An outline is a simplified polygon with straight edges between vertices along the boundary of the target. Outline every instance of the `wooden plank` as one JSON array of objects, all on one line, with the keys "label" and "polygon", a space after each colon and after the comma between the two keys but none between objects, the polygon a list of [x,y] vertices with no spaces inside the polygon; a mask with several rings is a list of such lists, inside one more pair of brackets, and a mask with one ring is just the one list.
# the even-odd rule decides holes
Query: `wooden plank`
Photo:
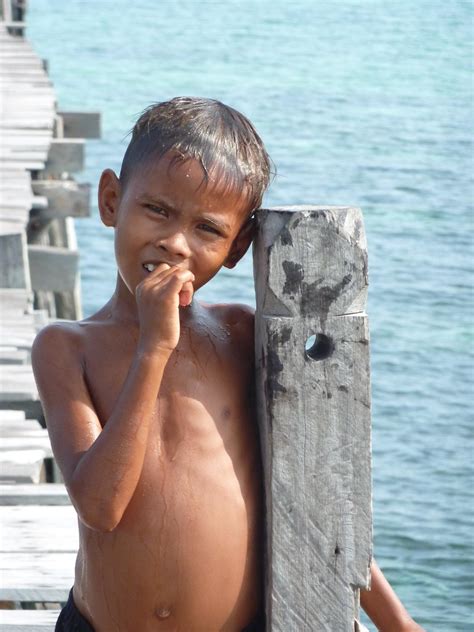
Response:
[{"label": "wooden plank", "polygon": [[44,71],[42,60],[38,58],[25,59],[21,58],[6,59],[2,60],[2,71],[5,69],[14,68],[15,70],[20,69],[40,69]]},{"label": "wooden plank", "polygon": [[[9,334],[22,334],[31,332],[34,334],[37,330],[36,324],[30,320],[22,317],[16,321],[9,321],[8,319],[2,320],[2,325],[8,326]],[[17,344],[13,346],[18,346]]]},{"label": "wooden plank", "polygon": [[19,232],[15,234],[4,234],[0,235],[0,286],[4,288],[20,288],[30,289],[26,236],[24,232]]},{"label": "wooden plank", "polygon": [[0,522],[2,526],[2,532],[0,540],[0,553],[55,552],[78,552],[78,538],[77,515],[72,505],[23,505],[9,506],[1,505],[0,510]]},{"label": "wooden plank", "polygon": [[38,420],[24,418],[24,411],[0,411],[1,412],[16,413],[14,412],[23,413],[23,419],[19,420],[11,417],[0,418],[0,437],[14,436],[21,437],[19,436],[32,437],[47,436],[47,430],[41,426]]},{"label": "wooden plank", "polygon": [[1,180],[2,186],[13,183],[17,186],[23,186],[28,189],[30,186],[30,174],[24,170],[18,169],[13,169],[9,170],[4,170],[2,173],[2,178]]},{"label": "wooden plank", "polygon": [[62,130],[64,138],[77,138],[92,139],[101,137],[101,116],[100,112],[80,112],[58,111],[58,115],[62,120]]},{"label": "wooden plank", "polygon": [[3,148],[7,147],[11,148],[16,147],[16,148],[39,149],[47,152],[51,139],[47,130],[42,132],[41,134],[31,135],[24,135],[13,133],[9,130],[2,130],[0,137],[2,142]]},{"label": "wooden plank", "polygon": [[38,446],[42,448],[44,439],[48,441],[47,446],[48,452],[50,449],[49,438],[47,429],[42,427],[37,420],[24,419],[21,423],[0,420],[0,442],[2,449],[9,445],[12,446],[16,441],[23,440],[39,441]]},{"label": "wooden plank", "polygon": [[2,579],[0,587],[0,601],[60,602],[59,603],[67,601],[69,591],[74,582],[74,570],[76,554],[68,552],[60,553],[42,552],[34,552],[22,553],[16,552],[14,553],[4,553],[0,558],[0,575]]},{"label": "wooden plank", "polygon": [[78,183],[72,180],[36,180],[32,182],[32,189],[36,195],[43,196],[48,199],[48,208],[41,212],[41,218],[46,219],[51,219],[70,216],[77,217],[84,217],[90,215],[90,184]]},{"label": "wooden plank", "polygon": [[0,234],[2,235],[15,234],[24,230],[28,221],[28,212],[26,209],[16,208],[0,208]]},{"label": "wooden plank", "polygon": [[13,610],[0,610],[0,632],[53,632],[60,611],[56,609],[31,610],[19,609]]},{"label": "wooden plank", "polygon": [[31,273],[31,282],[33,290],[53,291],[58,292],[72,290],[75,286],[78,273],[79,252],[65,248],[37,245],[28,245],[29,264]]},{"label": "wooden plank", "polygon": [[24,365],[28,363],[30,358],[29,353],[25,350],[14,348],[9,347],[7,348],[2,346],[0,349],[0,363],[5,364],[19,364]]},{"label": "wooden plank", "polygon": [[[31,350],[31,347],[36,336],[36,331],[15,331],[13,332],[9,332],[8,338],[8,342],[13,345],[20,349],[24,349]],[[1,396],[1,389],[0,392],[0,408],[8,408],[8,406],[2,405]],[[0,386],[1,384],[1,374],[2,372],[0,368]],[[13,408],[18,410],[18,406],[14,405]]]},{"label": "wooden plank", "polygon": [[[22,410],[1,410],[0,413],[8,413],[5,417],[0,417],[0,437],[13,436],[21,436],[21,435],[34,437],[35,436],[46,436],[47,430],[43,428],[37,419],[25,419],[25,412]],[[15,413],[22,414],[24,418],[11,417]]]},{"label": "wooden plank", "polygon": [[0,325],[9,330],[17,329],[18,330],[30,329],[37,331],[47,324],[48,324],[49,320],[44,310],[36,310],[29,313],[16,314],[7,312],[3,313],[3,310],[0,314]]},{"label": "wooden plank", "polygon": [[26,483],[36,483],[45,482],[46,476],[44,460],[47,456],[42,449],[33,449],[29,450],[0,451],[0,482],[12,481]]},{"label": "wooden plank", "polygon": [[19,115],[11,116],[6,120],[0,121],[0,128],[7,129],[14,129],[21,126],[24,129],[38,130],[53,129],[53,121],[48,119],[47,117],[36,118],[29,113],[26,115]]},{"label": "wooden plank", "polygon": [[60,505],[70,505],[71,503],[64,484],[49,483],[29,484],[4,484],[0,484],[0,505],[10,506],[15,505],[20,505],[24,506],[31,505],[53,506]]},{"label": "wooden plank", "polygon": [[17,315],[23,313],[31,307],[32,303],[32,295],[29,290],[21,288],[0,288],[0,313],[3,315],[8,313]]},{"label": "wooden plank", "polygon": [[25,420],[25,415],[24,411],[16,411],[4,410],[0,410],[0,423],[4,421],[12,421],[19,422]]},{"label": "wooden plank", "polygon": [[26,158],[21,156],[13,157],[11,155],[4,157],[0,156],[0,171],[5,167],[9,168],[12,167],[17,167],[25,169],[31,171],[41,171],[44,166],[44,161],[38,160],[31,158]]},{"label": "wooden plank", "polygon": [[11,0],[2,0],[2,17],[1,30],[6,32],[7,27],[7,23],[12,22],[12,7]]},{"label": "wooden plank", "polygon": [[34,197],[32,192],[29,188],[23,189],[18,186],[12,186],[8,187],[4,183],[1,193],[1,205],[3,208],[14,207],[21,207],[29,211],[33,202]]},{"label": "wooden plank", "polygon": [[[0,365],[0,402],[21,402],[31,400],[39,400],[38,393],[31,368],[30,366]],[[3,408],[7,408],[7,406],[0,406]]]},{"label": "wooden plank", "polygon": [[359,608],[359,588],[368,586],[371,555],[370,401],[368,328],[365,307],[367,291],[367,253],[362,217],[358,209],[329,207],[287,207],[260,211],[258,215],[258,233],[254,253],[257,303],[256,322],[256,351],[258,411],[265,479],[266,515],[266,606],[267,628],[270,632],[293,630],[300,632],[319,630],[353,631]]},{"label": "wooden plank", "polygon": [[50,458],[53,456],[50,442],[48,434],[43,434],[40,429],[32,435],[26,431],[19,433],[15,436],[0,436],[0,460],[3,453],[8,452],[35,450],[41,450],[46,458]]},{"label": "wooden plank", "polygon": [[[0,218],[0,235],[5,235],[14,234],[23,230],[25,223],[24,219],[4,219]],[[1,253],[0,255],[0,261],[1,259]]]},{"label": "wooden plank", "polygon": [[73,173],[82,170],[84,166],[85,142],[83,139],[69,139],[55,138],[51,142],[44,170],[46,176],[59,176],[63,173]]},{"label": "wooden plank", "polygon": [[35,328],[36,320],[34,313],[24,313],[20,315],[4,313],[2,312],[0,315],[0,324],[4,325],[7,327],[16,325],[22,327],[22,326]]}]

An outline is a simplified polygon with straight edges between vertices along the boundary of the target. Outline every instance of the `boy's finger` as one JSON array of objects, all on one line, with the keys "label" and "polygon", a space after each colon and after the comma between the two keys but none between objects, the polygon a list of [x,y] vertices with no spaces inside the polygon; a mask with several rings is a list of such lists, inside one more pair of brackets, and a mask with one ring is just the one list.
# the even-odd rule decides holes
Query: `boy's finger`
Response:
[{"label": "boy's finger", "polygon": [[168,279],[175,276],[183,272],[189,272],[182,269],[177,266],[171,267],[166,264],[160,264],[160,266],[167,266],[158,270],[158,268],[148,275],[144,282],[145,285],[149,285],[159,287]]},{"label": "boy's finger", "polygon": [[168,270],[163,277],[159,279],[153,289],[153,290],[158,292],[165,291],[170,287],[172,293],[180,293],[186,284],[190,284],[192,288],[192,283],[195,279],[194,275],[191,271],[187,270],[174,269],[168,273]]},{"label": "boy's finger", "polygon": [[188,281],[183,286],[183,287],[179,293],[179,304],[181,307],[185,307],[191,304],[194,291],[193,287],[192,282]]}]

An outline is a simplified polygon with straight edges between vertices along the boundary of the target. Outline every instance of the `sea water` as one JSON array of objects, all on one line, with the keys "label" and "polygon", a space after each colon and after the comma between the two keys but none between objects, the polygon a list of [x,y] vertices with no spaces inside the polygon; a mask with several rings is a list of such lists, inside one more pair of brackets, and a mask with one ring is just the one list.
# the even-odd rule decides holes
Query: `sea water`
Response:
[{"label": "sea water", "polygon": [[[373,403],[373,456],[375,556],[410,611],[430,631],[473,630],[473,422],[471,410],[473,396],[472,171],[473,94],[472,89],[472,2],[465,0],[249,0],[203,1],[105,0],[34,0],[29,3],[27,36],[41,55],[47,59],[61,109],[101,111],[103,119],[102,139],[88,142],[86,168],[78,178],[96,184],[102,168],[119,169],[127,134],[139,112],[150,103],[179,95],[201,95],[221,99],[247,114],[260,132],[279,171],[264,204],[313,204],[358,205],[363,209],[369,245],[370,293],[368,310],[371,324]],[[87,316],[106,301],[115,285],[112,233],[99,224],[94,188],[91,218],[76,220],[80,251],[84,311]],[[233,271],[224,271],[199,293],[202,299],[254,303],[251,260],[249,256]]]}]

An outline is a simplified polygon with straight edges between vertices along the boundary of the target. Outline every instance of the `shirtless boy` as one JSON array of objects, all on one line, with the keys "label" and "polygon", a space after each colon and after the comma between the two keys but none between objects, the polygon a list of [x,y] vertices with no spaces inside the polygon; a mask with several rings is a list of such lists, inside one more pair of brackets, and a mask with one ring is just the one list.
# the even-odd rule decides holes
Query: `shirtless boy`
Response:
[{"label": "shirtless boy", "polygon": [[[232,268],[245,253],[252,239],[252,213],[259,205],[269,180],[270,166],[263,144],[250,122],[238,112],[218,102],[204,99],[179,98],[150,107],[137,122],[118,177],[109,169],[101,175],[98,206],[104,225],[114,228],[118,272],[115,292],[107,304],[94,315],[80,322],[52,324],[39,333],[33,349],[33,364],[54,452],[79,520],[80,546],[76,564],[74,587],[55,629],[104,632],[236,632],[262,629],[262,553],[261,548],[262,508],[259,444],[253,408],[253,313],[248,307],[237,305],[204,305],[193,299],[193,294],[224,266]],[[372,570],[372,591],[363,593],[362,604],[382,631],[422,630],[410,618],[374,563]]]}]

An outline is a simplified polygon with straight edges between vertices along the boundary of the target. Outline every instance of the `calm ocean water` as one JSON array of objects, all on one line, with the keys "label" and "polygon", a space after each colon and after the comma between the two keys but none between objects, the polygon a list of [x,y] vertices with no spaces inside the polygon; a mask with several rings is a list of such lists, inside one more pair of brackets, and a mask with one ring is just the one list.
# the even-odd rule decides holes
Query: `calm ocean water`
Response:
[{"label": "calm ocean water", "polygon": [[[473,420],[470,406],[473,394],[472,160],[473,98],[471,73],[473,4],[462,0],[272,0],[228,0],[221,2],[129,0],[33,0],[28,13],[28,38],[49,64],[61,109],[100,110],[103,116],[103,139],[88,143],[86,168],[79,178],[95,184],[103,167],[118,169],[126,144],[124,137],[139,112],[149,103],[180,94],[203,95],[221,99],[246,113],[257,126],[279,171],[265,204],[358,204],[364,211],[369,244],[371,290],[369,303],[372,343],[375,556],[412,614],[430,631],[474,631],[473,496]],[[111,233],[100,225],[94,200],[91,219],[76,221],[82,259],[83,306],[87,315],[104,303],[113,289],[115,276]],[[250,257],[234,271],[221,274],[199,294],[206,300],[254,302]]]}]

